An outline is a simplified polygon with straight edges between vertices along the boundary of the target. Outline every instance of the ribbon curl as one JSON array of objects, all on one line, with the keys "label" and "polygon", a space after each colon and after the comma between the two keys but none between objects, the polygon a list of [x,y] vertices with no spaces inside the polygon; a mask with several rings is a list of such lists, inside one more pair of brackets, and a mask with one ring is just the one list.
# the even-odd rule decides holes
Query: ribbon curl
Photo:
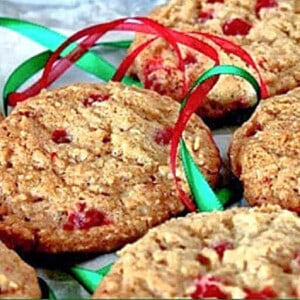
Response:
[{"label": "ribbon curl", "polygon": [[[196,80],[186,96],[183,100],[181,110],[178,118],[174,127],[171,143],[170,154],[170,165],[173,177],[175,181],[181,197],[188,208],[192,211],[196,210],[196,206],[200,212],[201,211],[224,210],[223,204],[209,186],[202,173],[196,164],[189,152],[182,137],[182,134],[190,118],[204,102],[207,95],[216,83],[219,75],[224,74],[238,76],[248,81],[255,90],[257,97],[257,106],[261,98],[261,93],[260,86],[254,77],[250,73],[243,69],[232,65],[220,65],[211,68],[205,72]],[[179,186],[178,180],[176,174],[176,163],[178,146],[180,143],[180,151],[186,177],[191,191],[197,206],[191,204],[188,197]]]},{"label": "ribbon curl", "polygon": [[[39,71],[47,59],[42,76],[38,81],[21,93],[12,92],[9,84],[5,91],[5,100],[7,96],[11,105],[37,94],[42,89],[47,87],[60,76],[74,63],[101,78],[108,80],[112,77],[114,68],[99,56],[88,50],[94,46],[99,38],[109,31],[132,31],[152,35],[150,39],[141,44],[126,56],[113,76],[113,80],[121,80],[125,78],[124,84],[139,84],[130,78],[124,76],[138,54],[159,37],[165,39],[175,53],[178,60],[178,68],[183,74],[182,94],[185,95],[187,91],[187,83],[185,71],[185,66],[178,43],[191,48],[210,58],[214,63],[214,67],[202,75],[188,92],[183,101],[181,112],[175,126],[171,142],[170,159],[170,166],[180,198],[187,208],[192,211],[196,210],[196,206],[200,210],[223,209],[224,199],[219,201],[192,159],[181,136],[190,117],[203,102],[206,96],[216,83],[219,75],[224,74],[238,75],[249,81],[252,85],[258,87],[253,82],[254,77],[245,76],[246,71],[233,66],[224,68],[216,69],[220,64],[218,51],[207,43],[193,36],[198,34],[213,41],[225,51],[236,55],[257,71],[264,97],[267,93],[266,86],[252,58],[245,50],[229,41],[217,36],[201,32],[185,33],[166,27],[153,20],[142,17],[120,19],[105,23],[92,26],[79,31],[66,40],[52,53],[48,51],[35,58],[40,62],[33,71]],[[188,183],[195,199],[196,205],[189,198],[181,189],[176,174],[176,163],[177,149],[180,142],[181,156]],[[43,44],[39,35],[46,32],[56,43],[62,39],[60,34],[57,38],[52,30],[48,31],[44,26],[38,26],[37,30],[39,38],[33,38]],[[9,20],[5,18],[0,18],[0,27],[5,20],[7,27],[16,31],[16,20]],[[22,34],[28,35],[33,30],[34,24],[25,21],[25,31],[21,30]],[[31,64],[30,59],[15,72],[21,72]],[[51,49],[53,49],[54,44],[50,42]],[[91,62],[97,62],[92,67]],[[21,81],[14,85],[19,86]],[[100,69],[94,68],[99,65]],[[224,192],[219,194],[224,196]]]}]

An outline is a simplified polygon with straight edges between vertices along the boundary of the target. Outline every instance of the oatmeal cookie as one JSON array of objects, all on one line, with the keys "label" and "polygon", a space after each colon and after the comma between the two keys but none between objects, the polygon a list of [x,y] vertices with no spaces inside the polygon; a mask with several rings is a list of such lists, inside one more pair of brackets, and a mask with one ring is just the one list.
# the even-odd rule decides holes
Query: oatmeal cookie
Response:
[{"label": "oatmeal cookie", "polygon": [[253,115],[246,123],[234,133],[229,150],[229,156],[233,172],[243,182],[245,198],[252,205],[260,205],[264,203],[269,203],[278,204],[283,207],[300,213],[300,88],[297,88],[284,95],[273,97],[262,101]]},{"label": "oatmeal cookie", "polygon": [[23,261],[21,259],[14,251],[9,249],[0,241],[0,298],[10,298],[14,299],[19,298],[36,298],[36,299],[41,297],[41,292],[39,287],[35,270]]},{"label": "oatmeal cookie", "polygon": [[[172,129],[178,116],[179,105],[169,97],[163,97],[155,92],[126,86],[113,82],[106,84],[78,84],[52,91],[46,92],[19,104],[14,110],[0,125],[0,238],[11,247],[27,251],[50,252],[93,252],[110,251],[138,238],[150,228],[183,211],[184,207],[178,196],[169,166],[169,144],[172,134]],[[188,147],[203,173],[212,186],[217,183],[220,165],[220,157],[210,131],[196,114],[190,121],[185,134]],[[184,189],[188,191],[183,171],[178,165],[178,175]]]},{"label": "oatmeal cookie", "polygon": [[[172,0],[165,5],[156,8],[149,16],[164,25],[183,32],[190,32],[201,31],[216,34],[240,45],[249,53],[256,63],[261,74],[267,86],[270,95],[275,95],[286,92],[300,85],[300,70],[299,66],[300,50],[300,5],[298,0]],[[158,39],[143,51],[136,59],[130,73],[137,75],[146,88],[153,89],[164,95],[168,95],[178,100],[182,99],[182,75],[178,68],[176,56],[164,40]],[[228,112],[253,106],[256,102],[255,93],[249,83],[240,78],[229,75],[222,75],[213,90],[209,93],[204,107],[199,110],[199,114],[211,118],[217,118],[225,116]],[[189,85],[202,73],[214,64],[212,60],[190,48],[180,45],[185,64]],[[238,57],[226,53],[210,41],[205,39],[210,44],[218,50],[221,64],[232,64],[246,69],[258,79],[256,72]],[[152,37],[138,34],[129,52],[146,40]],[[192,35],[200,39],[199,35]]]},{"label": "oatmeal cookie", "polygon": [[276,206],[269,206],[258,208],[236,208],[221,212],[191,214],[187,216],[171,220],[151,230],[140,240],[123,248],[118,254],[119,258],[94,294],[94,298],[161,298],[165,299],[176,298],[190,298],[201,299],[205,298],[238,299],[296,298],[300,296],[299,284],[300,280],[300,220],[294,213]]}]

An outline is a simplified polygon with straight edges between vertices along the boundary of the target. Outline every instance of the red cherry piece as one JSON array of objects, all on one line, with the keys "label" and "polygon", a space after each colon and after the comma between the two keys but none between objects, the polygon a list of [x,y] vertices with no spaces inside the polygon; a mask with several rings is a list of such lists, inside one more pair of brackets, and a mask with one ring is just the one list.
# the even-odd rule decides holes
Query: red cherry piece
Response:
[{"label": "red cherry piece", "polygon": [[256,3],[255,8],[255,12],[257,16],[258,16],[261,9],[265,9],[266,7],[266,9],[273,8],[278,6],[278,4],[277,0],[257,0]]},{"label": "red cherry piece", "polygon": [[78,211],[74,211],[68,214],[67,222],[63,225],[63,229],[66,230],[87,229],[91,228],[91,227],[107,225],[111,223],[104,212],[97,210],[93,208],[89,209],[86,209],[86,203],[80,202],[77,206]]},{"label": "red cherry piece", "polygon": [[[155,58],[153,59],[148,61],[147,64],[144,69],[144,84],[145,88],[154,90],[159,93],[162,94],[167,94],[166,86],[162,83],[160,77],[171,77],[174,72],[174,71],[171,67],[167,66],[164,65],[163,62],[162,58]],[[160,72],[159,74],[156,72]]]},{"label": "red cherry piece", "polygon": [[146,67],[145,65],[144,73],[145,75],[149,75],[151,73],[160,69],[164,69],[163,60],[162,58],[153,58],[153,59],[148,61]]},{"label": "red cherry piece", "polygon": [[[144,71],[144,75],[146,79],[152,73],[158,70],[165,69],[162,58],[155,58],[153,59],[148,61],[145,67]],[[146,83],[145,84],[146,86]]]},{"label": "red cherry piece", "polygon": [[224,3],[224,0],[207,0],[207,3],[211,4],[218,3]]},{"label": "red cherry piece", "polygon": [[51,137],[52,141],[58,144],[65,143],[69,143],[71,142],[71,138],[68,134],[65,129],[57,129],[52,132]]},{"label": "red cherry piece", "polygon": [[187,52],[186,55],[185,59],[184,57],[184,62],[186,65],[193,64],[197,63],[197,58],[196,60],[195,54],[194,56],[191,52]]},{"label": "red cherry piece", "polygon": [[263,183],[267,185],[270,185],[272,183],[272,179],[268,177],[264,177],[263,179]]},{"label": "red cherry piece", "polygon": [[233,249],[233,244],[230,242],[226,241],[222,241],[212,245],[211,248],[213,248],[217,253],[220,259],[222,259],[224,255],[224,253],[226,250]]},{"label": "red cherry piece", "polygon": [[51,161],[54,160],[55,157],[57,157],[57,152],[52,152],[51,151],[50,156]]},{"label": "red cherry piece", "polygon": [[273,291],[271,287],[265,287],[263,290],[255,292],[249,290],[245,290],[246,294],[246,299],[265,299],[276,298],[277,296],[275,292]]},{"label": "red cherry piece", "polygon": [[109,95],[97,94],[92,94],[90,95],[82,101],[82,104],[87,107],[87,106],[91,106],[93,103],[97,102],[101,102],[105,101],[109,99]]},{"label": "red cherry piece", "polygon": [[211,264],[210,263],[209,257],[208,259],[205,255],[199,254],[198,253],[197,259],[201,264],[206,266]]},{"label": "red cherry piece", "polygon": [[239,18],[236,18],[229,20],[222,26],[223,32],[226,35],[233,35],[231,36],[240,35],[247,35],[252,27],[252,25],[248,23],[244,20]]},{"label": "red cherry piece", "polygon": [[214,15],[214,10],[212,9],[208,9],[210,10],[201,11],[199,14],[199,16],[200,22],[204,23],[205,22],[208,20],[209,20],[213,19]]},{"label": "red cherry piece", "polygon": [[36,116],[33,112],[29,111],[22,111],[18,113],[22,116],[24,116],[28,118],[35,118]]},{"label": "red cherry piece", "polygon": [[157,144],[163,146],[165,146],[169,144],[172,137],[173,131],[173,129],[169,127],[164,127],[166,128],[162,129],[156,131],[154,139]]},{"label": "red cherry piece", "polygon": [[226,293],[221,290],[221,284],[220,284],[218,279],[212,276],[199,276],[195,281],[196,289],[190,296],[194,299],[210,298],[225,299],[229,298],[230,297]]}]

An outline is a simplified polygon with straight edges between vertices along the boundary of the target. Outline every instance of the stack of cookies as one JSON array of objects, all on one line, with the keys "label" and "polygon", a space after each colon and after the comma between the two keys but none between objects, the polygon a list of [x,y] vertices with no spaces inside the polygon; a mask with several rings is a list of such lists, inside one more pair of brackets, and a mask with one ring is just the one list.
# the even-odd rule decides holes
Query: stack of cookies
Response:
[{"label": "stack of cookies", "polygon": [[[300,86],[299,60],[300,56],[300,11],[298,0],[172,0],[166,5],[157,8],[149,15],[164,25],[186,32],[204,31],[220,35],[245,48],[256,63],[267,85],[270,98],[263,100],[249,120],[234,133],[229,151],[230,167],[243,184],[245,198],[253,208],[235,208],[224,212],[200,213],[166,220],[188,212],[179,198],[169,165],[170,142],[180,106],[175,100],[181,100],[182,75],[178,69],[176,57],[163,40],[159,39],[154,42],[138,56],[131,70],[143,83],[147,89],[141,89],[114,82],[103,84],[76,84],[51,91],[46,91],[18,105],[0,125],[0,239],[4,244],[0,243],[0,297],[40,297],[40,292],[34,271],[24,263],[9,248],[28,253],[103,253],[126,247],[119,252],[120,258],[94,294],[95,298],[243,298],[251,299],[300,297],[300,222],[296,213],[300,213]],[[222,75],[216,86],[209,94],[198,114],[211,118],[220,118],[237,109],[255,105],[256,98],[249,84],[236,77]],[[212,133],[199,116],[193,115],[186,128],[184,137],[191,155],[211,186],[217,187],[221,164],[220,153],[212,137]],[[207,57],[182,45],[189,85],[206,69],[214,64]],[[226,53],[215,45],[223,64],[232,64],[246,69],[256,77],[256,72],[238,58]],[[178,180],[186,193],[190,193],[178,158],[177,172]],[[150,37],[139,34],[132,45],[133,49]]]}]

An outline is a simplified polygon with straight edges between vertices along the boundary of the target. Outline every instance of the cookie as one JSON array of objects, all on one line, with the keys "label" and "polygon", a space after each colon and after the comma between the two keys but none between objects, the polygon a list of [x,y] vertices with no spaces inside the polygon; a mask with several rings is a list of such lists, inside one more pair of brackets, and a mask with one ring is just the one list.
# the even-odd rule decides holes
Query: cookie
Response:
[{"label": "cookie", "polygon": [[252,117],[235,132],[232,139],[229,151],[229,156],[232,169],[236,176],[242,181],[244,188],[244,196],[251,205],[260,205],[264,203],[269,203],[278,204],[283,207],[300,213],[300,107],[300,88],[297,88],[284,95],[273,97],[262,101]]},{"label": "cookie", "polygon": [[[155,9],[149,16],[164,25],[186,33],[198,31],[216,34],[243,47],[251,56],[256,63],[261,74],[267,86],[270,95],[275,95],[286,92],[300,85],[299,59],[300,55],[300,9],[298,0],[183,0],[171,0],[170,2]],[[166,42],[162,39],[158,39],[145,49],[136,59],[130,73],[137,75],[146,88],[153,89],[162,94],[170,96],[177,100],[182,99],[182,74],[178,68],[178,60]],[[214,88],[207,97],[204,107],[199,110],[199,114],[211,118],[217,118],[224,117],[229,112],[253,106],[257,102],[255,93],[249,83],[240,78],[223,74]],[[184,46],[180,46],[185,64],[186,74],[190,86],[198,76],[213,65],[213,61],[192,49]],[[221,64],[234,65],[246,69],[258,79],[256,72],[239,58],[231,54],[226,53],[219,47],[207,39],[203,40],[216,49],[219,54]],[[138,34],[129,52],[152,36]],[[192,34],[195,38],[202,39],[198,34]]]},{"label": "cookie", "polygon": [[205,298],[238,299],[292,298],[300,296],[299,284],[300,278],[300,257],[299,253],[300,241],[300,219],[293,213],[287,210],[281,210],[279,206],[268,206],[252,209],[244,208],[236,208],[222,212],[190,214],[189,216],[171,220],[149,231],[145,236],[135,243],[124,247],[119,253],[119,258],[95,292],[94,298],[157,298],[169,299],[174,298],[190,298],[201,299]]},{"label": "cookie", "polygon": [[[172,129],[178,117],[179,105],[169,97],[163,97],[156,93],[112,82],[107,84],[83,84],[73,85],[49,92],[45,92],[20,104],[0,125],[0,237],[9,247],[30,251],[54,253],[59,252],[99,252],[113,250],[141,236],[151,227],[160,223],[184,210],[173,180],[169,165],[169,144],[172,134]],[[215,185],[218,179],[220,164],[220,157],[210,131],[196,114],[191,120],[184,135],[191,153],[211,185]],[[178,175],[183,188],[188,192],[187,184],[178,158]]]},{"label": "cookie", "polygon": [[41,292],[39,287],[35,270],[23,261],[14,251],[9,249],[0,241],[0,298],[13,298],[11,299],[20,298],[36,298],[36,299],[41,297]]}]

